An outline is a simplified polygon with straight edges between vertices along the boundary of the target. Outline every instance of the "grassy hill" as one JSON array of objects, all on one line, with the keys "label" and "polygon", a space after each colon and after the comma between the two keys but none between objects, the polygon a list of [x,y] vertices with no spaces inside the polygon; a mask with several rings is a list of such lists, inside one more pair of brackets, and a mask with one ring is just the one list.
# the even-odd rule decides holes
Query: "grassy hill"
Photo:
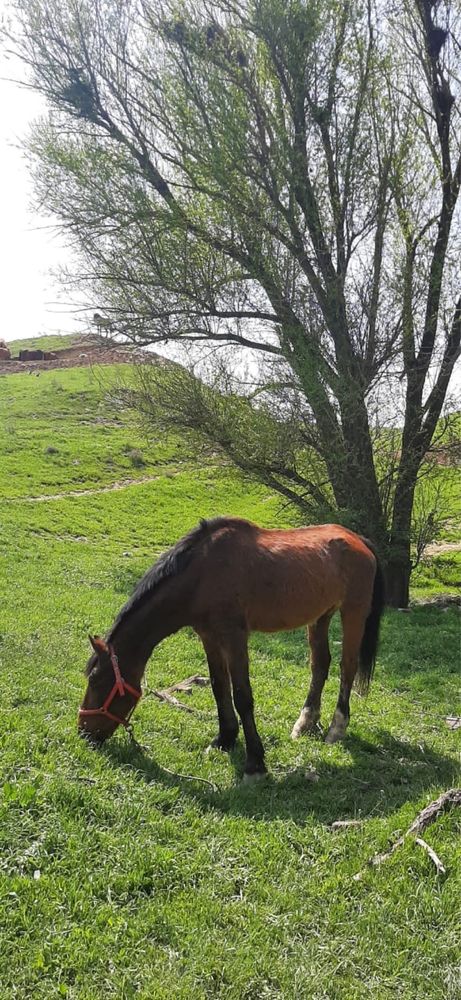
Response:
[{"label": "grassy hill", "polygon": [[[205,670],[203,650],[193,635],[183,631],[157,649],[147,670],[147,691],[135,715],[135,736],[148,749],[141,751],[121,732],[98,754],[76,737],[76,712],[86,684],[81,673],[89,652],[87,632],[105,632],[136,581],[157,555],[204,516],[231,512],[271,525],[282,522],[277,499],[225,466],[207,467],[178,440],[144,440],[110,389],[121,370],[106,368],[100,377],[86,368],[43,372],[38,380],[17,374],[0,379],[1,530],[0,700],[2,706],[0,784],[0,997],[83,1000],[176,998],[230,1000],[381,1000],[459,997],[460,816],[453,812],[438,820],[424,835],[447,867],[442,879],[425,852],[410,841],[357,882],[352,877],[404,830],[427,802],[459,780],[459,734],[448,729],[444,717],[459,712],[459,619],[455,608],[420,607],[386,614],[377,672],[367,701],[354,697],[348,741],[332,748],[313,738],[292,744],[289,734],[307,689],[304,633],[251,637],[251,659],[256,711],[272,777],[254,789],[242,785],[243,746],[231,756],[203,753],[215,732],[215,710],[210,688],[197,688],[187,702],[197,714],[185,713],[161,703],[148,692]],[[332,630],[333,666],[324,699],[323,722],[333,711],[338,688],[339,625]],[[354,818],[360,825],[332,832],[333,820]]]},{"label": "grassy hill", "polygon": [[53,351],[66,349],[71,347],[78,343],[79,335],[75,334],[56,334],[40,335],[33,337],[19,339],[8,342],[8,347],[10,348],[12,355],[17,355],[21,349],[40,349],[44,351]]}]

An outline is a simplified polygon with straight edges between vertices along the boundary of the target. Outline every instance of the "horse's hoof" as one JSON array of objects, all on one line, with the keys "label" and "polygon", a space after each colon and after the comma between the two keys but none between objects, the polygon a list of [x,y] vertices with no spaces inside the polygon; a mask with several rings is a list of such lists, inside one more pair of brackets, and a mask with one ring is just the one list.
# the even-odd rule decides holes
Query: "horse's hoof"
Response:
[{"label": "horse's hoof", "polygon": [[269,772],[266,771],[262,772],[254,772],[252,773],[244,772],[242,780],[244,784],[254,784],[259,782],[267,778]]},{"label": "horse's hoof", "polygon": [[291,735],[292,740],[298,739],[304,735],[311,736],[316,734],[320,731],[318,723],[316,722],[310,724],[302,724],[296,723],[292,730]]},{"label": "horse's hoof", "polygon": [[230,753],[235,747],[236,741],[229,743],[222,743],[219,738],[215,738],[208,746],[205,751],[206,755],[210,754],[214,750],[226,753]]},{"label": "horse's hoof", "polygon": [[291,738],[294,740],[305,734],[313,734],[317,732],[319,728],[318,723],[318,717],[316,718],[307,713],[302,712],[294,726],[291,733]]},{"label": "horse's hoof", "polygon": [[348,718],[338,709],[336,709],[331,723],[325,738],[325,742],[329,744],[333,744],[344,739],[348,723]]},{"label": "horse's hoof", "polygon": [[333,744],[340,741],[344,740],[345,736],[345,731],[336,727],[330,727],[325,737],[325,744]]}]

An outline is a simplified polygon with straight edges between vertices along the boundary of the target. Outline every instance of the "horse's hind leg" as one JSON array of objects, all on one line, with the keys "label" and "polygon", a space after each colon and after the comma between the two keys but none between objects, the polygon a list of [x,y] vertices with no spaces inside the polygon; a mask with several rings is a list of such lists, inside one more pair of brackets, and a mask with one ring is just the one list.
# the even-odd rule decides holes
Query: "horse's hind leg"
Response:
[{"label": "horse's hind leg", "polygon": [[230,678],[225,653],[217,637],[210,634],[200,634],[207,658],[212,688],[216,703],[218,712],[219,732],[212,742],[211,747],[218,748],[224,751],[230,751],[235,745],[238,733],[238,722],[235,712],[232,699]]},{"label": "horse's hind leg", "polygon": [[334,743],[344,738],[349,721],[349,702],[351,689],[358,667],[358,660],[365,624],[365,618],[362,611],[343,609],[341,611],[343,633],[340,687],[338,700],[331,724],[325,738],[325,742]]},{"label": "horse's hind leg", "polygon": [[312,677],[308,694],[300,715],[292,730],[292,738],[295,739],[304,733],[315,731],[320,715],[321,696],[328,674],[331,658],[328,640],[329,626],[333,611],[329,611],[314,624],[308,627],[308,635],[311,652],[311,665]]}]

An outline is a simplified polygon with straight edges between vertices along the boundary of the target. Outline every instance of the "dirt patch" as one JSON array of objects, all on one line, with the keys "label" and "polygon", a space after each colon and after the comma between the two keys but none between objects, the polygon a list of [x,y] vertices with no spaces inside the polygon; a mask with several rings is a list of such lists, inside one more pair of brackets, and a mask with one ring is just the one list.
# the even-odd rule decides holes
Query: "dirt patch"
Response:
[{"label": "dirt patch", "polygon": [[116,482],[106,486],[80,490],[69,491],[57,494],[10,498],[4,500],[5,503],[34,503],[97,495],[122,490],[126,488],[141,485],[161,479],[167,475],[170,479],[180,473],[170,471],[161,475],[142,477],[135,479],[128,479]]},{"label": "dirt patch", "polygon": [[161,364],[165,364],[165,359],[151,352],[146,352],[133,347],[124,347],[90,336],[84,337],[71,347],[53,351],[56,356],[53,360],[21,361],[17,358],[0,361],[0,375],[23,373],[29,373],[36,376],[42,371],[54,369],[77,367],[90,367],[97,366],[139,362]]},{"label": "dirt patch", "polygon": [[447,542],[433,543],[427,547],[424,554],[430,556],[435,556],[451,552],[461,552],[461,541],[458,542]]},{"label": "dirt patch", "polygon": [[412,600],[409,609],[400,609],[403,610],[409,610],[417,608],[435,608],[445,610],[451,607],[461,607],[461,597],[455,594],[440,594],[433,597]]}]

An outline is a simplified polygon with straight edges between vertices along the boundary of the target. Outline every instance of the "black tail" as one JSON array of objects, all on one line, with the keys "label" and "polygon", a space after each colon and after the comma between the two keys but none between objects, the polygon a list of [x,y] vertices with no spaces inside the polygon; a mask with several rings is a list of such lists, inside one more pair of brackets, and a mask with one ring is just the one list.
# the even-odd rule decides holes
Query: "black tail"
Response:
[{"label": "black tail", "polygon": [[373,544],[368,539],[362,538],[362,540],[373,553],[376,560],[376,572],[374,582],[371,608],[365,624],[365,628],[359,653],[359,665],[355,680],[355,689],[364,696],[367,692],[374,670],[379,640],[380,623],[385,604],[385,583],[383,571]]}]

